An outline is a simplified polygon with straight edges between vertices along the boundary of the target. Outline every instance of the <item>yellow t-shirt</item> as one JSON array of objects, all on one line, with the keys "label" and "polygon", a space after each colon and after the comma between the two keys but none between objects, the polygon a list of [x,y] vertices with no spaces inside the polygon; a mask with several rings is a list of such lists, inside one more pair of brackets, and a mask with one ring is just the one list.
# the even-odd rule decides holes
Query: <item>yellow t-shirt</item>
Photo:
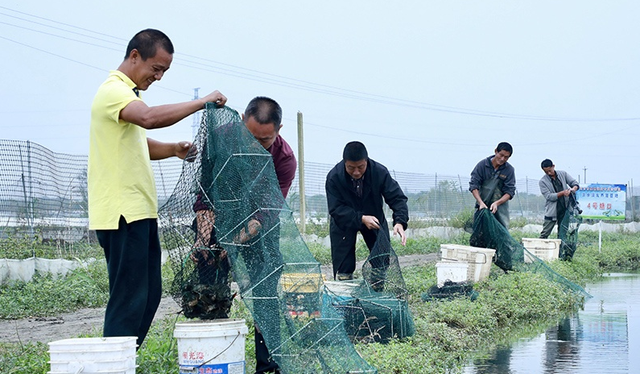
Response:
[{"label": "yellow t-shirt", "polygon": [[88,191],[89,223],[90,229],[97,230],[117,229],[120,217],[124,217],[127,223],[148,218],[157,218],[158,203],[154,177],[151,165],[145,129],[140,126],[121,120],[120,113],[131,101],[141,100],[133,90],[135,83],[121,71],[111,71],[106,81],[99,87],[91,108],[90,145],[88,161]]}]

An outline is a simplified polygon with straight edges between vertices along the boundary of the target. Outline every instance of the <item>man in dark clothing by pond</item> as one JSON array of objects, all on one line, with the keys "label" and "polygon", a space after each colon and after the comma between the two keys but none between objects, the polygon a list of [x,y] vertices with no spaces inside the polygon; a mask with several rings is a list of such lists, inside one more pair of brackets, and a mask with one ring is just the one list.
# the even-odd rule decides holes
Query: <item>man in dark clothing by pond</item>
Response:
[{"label": "man in dark clothing by pond", "polygon": [[509,229],[509,219],[508,202],[515,194],[515,170],[507,161],[511,156],[513,152],[512,146],[506,142],[500,142],[495,150],[495,154],[480,161],[475,167],[471,173],[471,178],[469,184],[469,189],[476,200],[476,214],[483,209],[489,209],[494,214],[496,219],[506,228]]},{"label": "man in dark clothing by pond", "polygon": [[393,233],[399,235],[403,246],[406,242],[405,232],[409,218],[408,213],[407,198],[397,182],[393,179],[385,166],[369,158],[366,148],[361,142],[353,141],[345,146],[342,160],[328,173],[325,186],[330,219],[330,229],[331,251],[334,279],[343,280],[353,279],[356,263],[355,249],[357,232],[361,233],[369,250],[371,251],[379,234],[383,232],[388,233],[389,229],[383,210],[383,201],[393,210]]}]

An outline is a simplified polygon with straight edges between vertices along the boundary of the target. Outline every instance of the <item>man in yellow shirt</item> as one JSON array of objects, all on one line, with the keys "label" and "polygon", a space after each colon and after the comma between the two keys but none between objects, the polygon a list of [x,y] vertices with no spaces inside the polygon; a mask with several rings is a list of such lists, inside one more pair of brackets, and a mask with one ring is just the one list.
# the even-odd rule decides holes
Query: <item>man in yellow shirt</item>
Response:
[{"label": "man in yellow shirt", "polygon": [[124,60],[117,70],[111,71],[108,78],[99,88],[91,107],[90,146],[88,169],[89,211],[90,229],[95,230],[100,244],[104,250],[107,263],[110,296],[105,313],[104,336],[137,336],[138,347],[143,343],[161,299],[161,252],[157,227],[157,195],[150,161],[176,156],[184,159],[191,146],[190,142],[164,143],[146,137],[146,130],[170,126],[199,110],[208,102],[224,105],[227,99],[218,90],[200,99],[187,102],[148,107],[139,96],[139,91],[146,91],[152,83],[161,79],[171,65],[174,49],[170,40],[161,30],[145,29],[136,34],[128,44]]}]

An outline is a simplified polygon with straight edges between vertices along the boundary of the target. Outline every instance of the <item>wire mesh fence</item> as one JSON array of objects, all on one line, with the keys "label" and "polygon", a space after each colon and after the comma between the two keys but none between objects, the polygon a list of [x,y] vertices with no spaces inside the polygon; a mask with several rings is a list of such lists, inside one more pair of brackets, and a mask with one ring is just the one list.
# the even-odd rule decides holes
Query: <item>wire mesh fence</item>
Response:
[{"label": "wire mesh fence", "polygon": [[[29,237],[45,242],[70,244],[91,241],[92,235],[88,228],[87,195],[87,156],[57,153],[30,141],[0,140],[0,240],[12,237]],[[445,222],[474,207],[474,200],[468,190],[469,176],[413,173],[391,170],[392,175],[402,187],[409,200],[410,226],[418,225],[422,222]],[[306,221],[327,222],[327,207],[324,187],[326,175],[333,165],[305,161],[305,176],[304,181]],[[517,179],[517,193],[510,204],[511,218],[524,217],[527,221],[542,222],[544,209],[544,200],[538,190],[538,178],[524,178]],[[183,161],[175,158],[152,162],[156,180],[159,204],[161,208],[170,198],[183,170]],[[287,201],[297,222],[300,222],[300,200],[299,175],[295,176]]]}]

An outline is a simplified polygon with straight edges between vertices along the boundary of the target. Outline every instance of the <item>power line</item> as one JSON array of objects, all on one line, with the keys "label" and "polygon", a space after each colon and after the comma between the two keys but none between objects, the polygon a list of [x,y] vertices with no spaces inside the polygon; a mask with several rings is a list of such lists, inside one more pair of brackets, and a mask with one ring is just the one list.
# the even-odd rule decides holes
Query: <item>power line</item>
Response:
[{"label": "power line", "polygon": [[1,36],[0,37],[0,38],[19,45],[36,50],[40,52],[44,53],[60,58],[88,67],[102,71],[104,71],[104,69],[85,63],[66,57],[58,54],[41,49],[12,39]]},{"label": "power line", "polygon": [[34,15],[16,10],[6,7],[0,6],[1,9],[5,9],[16,13],[26,15],[33,18],[43,20],[54,23],[62,25],[91,33],[108,37],[121,41],[128,41],[122,38],[114,37],[110,35],[98,32],[88,29],[65,23]]},{"label": "power line", "polygon": [[[184,57],[184,63],[178,59],[175,64],[198,70],[212,72],[233,77],[295,89],[327,95],[374,103],[406,107],[453,114],[506,119],[515,119],[535,121],[568,122],[614,122],[639,121],[640,117],[604,118],[592,118],[539,116],[479,110],[460,107],[442,105],[403,99],[321,84],[245,68],[187,54],[176,54]],[[34,23],[41,26],[90,38],[97,41],[115,44],[120,44],[124,39],[42,17],[0,6],[0,8],[45,21],[82,31],[76,32],[10,15],[4,13],[0,14],[27,22]],[[0,22],[7,25],[45,34],[74,42],[86,44],[115,51],[120,51],[113,48],[34,29],[24,26],[20,26],[4,22]],[[61,58],[96,69],[106,70],[35,47],[4,37],[3,39]],[[109,37],[119,42],[114,42],[85,34],[89,33]],[[169,91],[177,92],[186,95],[184,92],[161,87]]]},{"label": "power line", "polygon": [[[305,121],[305,125],[313,127],[328,129],[335,131],[367,136],[383,138],[386,140],[396,140],[404,142],[408,142],[426,144],[445,145],[468,146],[473,146],[477,145],[477,142],[469,143],[465,143],[441,141],[436,141],[413,138],[407,138],[363,132],[317,124],[312,122]],[[519,142],[517,146],[541,146],[555,144],[564,144],[578,142],[595,138],[601,138],[604,136],[627,131],[628,130],[636,128],[636,124],[628,127],[616,129],[612,131],[601,133],[586,134],[580,137],[558,138],[554,140],[546,140],[542,142],[535,142],[527,143]],[[288,120],[294,122],[293,118]]]}]

